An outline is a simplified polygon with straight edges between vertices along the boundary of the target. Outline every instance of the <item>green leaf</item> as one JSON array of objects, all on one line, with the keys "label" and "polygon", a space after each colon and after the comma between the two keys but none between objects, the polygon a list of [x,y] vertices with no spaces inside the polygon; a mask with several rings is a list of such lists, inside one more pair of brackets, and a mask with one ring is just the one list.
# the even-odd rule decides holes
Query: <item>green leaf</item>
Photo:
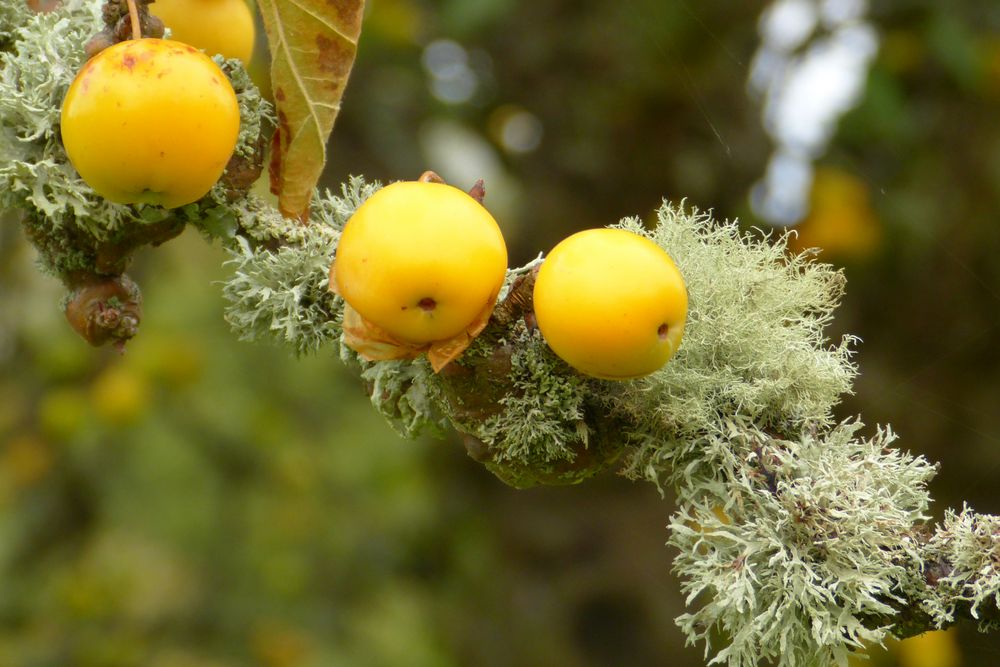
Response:
[{"label": "green leaf", "polygon": [[271,171],[271,189],[279,198],[279,208],[285,216],[304,220],[308,218],[311,197],[326,160],[325,146],[340,107],[340,102],[356,54],[365,0],[260,0],[260,7],[272,55],[271,76],[279,124],[272,146]]}]

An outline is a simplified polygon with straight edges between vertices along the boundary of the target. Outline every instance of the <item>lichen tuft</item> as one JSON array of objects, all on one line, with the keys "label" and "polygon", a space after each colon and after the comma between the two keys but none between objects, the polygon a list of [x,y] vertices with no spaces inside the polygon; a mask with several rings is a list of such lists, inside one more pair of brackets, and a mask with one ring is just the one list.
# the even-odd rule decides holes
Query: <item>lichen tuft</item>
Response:
[{"label": "lichen tuft", "polygon": [[[925,519],[929,502],[927,484],[936,470],[927,461],[887,447],[895,437],[882,429],[870,438],[858,437],[860,422],[843,423],[823,433],[805,432],[795,439],[777,439],[745,421],[728,421],[701,440],[705,459],[715,470],[711,475],[696,474],[678,487],[679,509],[671,520],[669,544],[680,551],[674,563],[689,605],[697,608],[677,620],[690,642],[703,641],[708,655],[712,654],[712,640],[720,631],[727,641],[708,664],[751,667],[773,660],[783,667],[846,664],[847,655],[886,637],[898,607],[925,593],[920,542],[913,528]],[[887,618],[886,626],[872,626],[870,618]]]},{"label": "lichen tuft", "polygon": [[675,464],[701,436],[729,417],[747,418],[762,427],[793,431],[805,425],[826,426],[831,423],[831,409],[850,388],[857,370],[851,360],[851,337],[831,345],[823,333],[842,294],[845,279],[839,271],[804,254],[789,254],[784,239],[743,233],[733,224],[715,224],[708,215],[664,203],[653,231],[646,231],[636,218],[623,220],[618,226],[650,237],[670,254],[683,273],[689,292],[689,313],[682,344],[676,355],[658,372],[608,393],[608,408],[623,414],[638,427],[640,444],[628,457],[625,470],[629,476],[658,482],[677,468]]}]

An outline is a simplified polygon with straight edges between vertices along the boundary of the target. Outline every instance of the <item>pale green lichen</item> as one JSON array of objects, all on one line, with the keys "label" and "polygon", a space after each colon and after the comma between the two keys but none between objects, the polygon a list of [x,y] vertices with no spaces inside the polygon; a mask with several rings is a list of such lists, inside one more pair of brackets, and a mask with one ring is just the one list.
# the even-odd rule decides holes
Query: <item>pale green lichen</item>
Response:
[{"label": "pale green lichen", "polygon": [[21,26],[25,24],[30,15],[30,11],[26,2],[11,0],[0,4],[0,51],[7,51],[12,47],[15,41],[17,31]]},{"label": "pale green lichen", "polygon": [[235,265],[234,275],[225,284],[224,294],[229,303],[226,312],[226,319],[241,340],[254,341],[280,340],[299,354],[314,352],[324,345],[336,342],[340,335],[340,301],[324,285],[332,255],[334,235],[317,234],[301,245],[281,247],[275,250],[253,250],[245,239],[237,238],[239,249],[230,262]]},{"label": "pale green lichen", "polygon": [[253,157],[258,151],[258,144],[267,124],[273,125],[277,121],[272,104],[263,98],[240,59],[225,59],[217,55],[213,59],[228,77],[236,94],[240,111],[240,128],[234,154],[245,157]]},{"label": "pale green lichen", "polygon": [[499,400],[500,413],[476,425],[473,433],[494,450],[493,461],[499,464],[514,462],[530,468],[542,468],[554,462],[574,460],[576,443],[588,444],[588,428],[584,420],[585,380],[577,374],[568,370],[551,351],[537,331],[527,332],[522,322],[513,331],[517,338],[512,347],[510,378],[513,391]]},{"label": "pale green lichen", "polygon": [[927,484],[936,469],[923,459],[889,448],[892,432],[879,431],[869,438],[858,437],[859,423],[840,424],[826,432],[804,433],[795,440],[778,440],[749,423],[730,420],[701,440],[705,458],[715,467],[715,474],[688,479],[679,489],[679,509],[672,519],[670,544],[679,550],[674,566],[693,611],[677,619],[690,641],[705,641],[706,655],[712,654],[711,638],[721,632],[725,643],[709,663],[751,667],[772,659],[784,667],[846,664],[846,656],[870,642],[882,642],[890,628],[868,626],[866,618],[893,618],[896,608],[925,593],[920,546],[913,525],[925,520],[929,502]]},{"label": "pale green lichen", "polygon": [[850,337],[833,346],[823,334],[845,284],[841,272],[806,255],[791,255],[785,247],[785,239],[742,233],[734,224],[717,225],[706,215],[665,204],[658,212],[658,223],[650,233],[635,219],[626,219],[618,226],[650,237],[672,256],[684,276],[689,292],[689,312],[682,345],[674,358],[659,371],[641,380],[622,384],[619,391],[608,392],[608,408],[624,413],[646,436],[627,461],[628,475],[659,482],[662,474],[675,470],[674,459],[730,414],[748,418],[763,427],[795,429],[804,425],[829,425],[832,408],[849,389],[857,371],[850,359]]},{"label": "pale green lichen", "polygon": [[926,552],[927,561],[940,569],[934,592],[924,603],[924,608],[940,627],[952,623],[959,607],[968,607],[970,615],[980,621],[980,629],[984,631],[1000,630],[1000,516],[976,514],[966,507],[959,513],[949,510],[940,526],[927,545]]},{"label": "pale green lichen", "polygon": [[[361,378],[365,383],[373,405],[402,437],[412,438],[424,433],[442,434],[448,423],[440,411],[440,405],[431,393],[433,382],[433,372],[425,357],[415,360],[389,361],[375,363],[361,361]],[[350,349],[343,345],[342,355]]]},{"label": "pale green lichen", "polygon": [[94,218],[99,213],[111,213],[108,225],[93,225],[104,236],[129,214],[119,206],[111,206],[112,211],[105,211],[106,206],[79,178],[67,159],[57,135],[61,103],[67,89],[84,60],[82,46],[100,25],[100,3],[69,0],[57,11],[25,16],[23,25],[14,32],[17,40],[9,51],[0,55],[0,133],[4,138],[4,160],[0,161],[0,207],[24,208],[45,219],[45,224],[58,228],[70,220]]},{"label": "pale green lichen", "polygon": [[379,181],[368,182],[360,176],[351,176],[347,182],[342,185],[340,195],[335,195],[327,191],[323,196],[315,198],[312,205],[312,215],[334,229],[342,230],[353,213],[369,198],[383,186]]},{"label": "pale green lichen", "polygon": [[233,208],[242,234],[230,240],[232,275],[223,289],[227,300],[226,319],[242,340],[255,341],[275,340],[290,347],[298,354],[315,352],[327,345],[337,345],[341,335],[342,301],[329,290],[329,271],[342,228],[353,211],[380,186],[353,177],[343,188],[340,197],[327,192],[314,200],[309,225],[282,217],[276,210],[251,197]]}]

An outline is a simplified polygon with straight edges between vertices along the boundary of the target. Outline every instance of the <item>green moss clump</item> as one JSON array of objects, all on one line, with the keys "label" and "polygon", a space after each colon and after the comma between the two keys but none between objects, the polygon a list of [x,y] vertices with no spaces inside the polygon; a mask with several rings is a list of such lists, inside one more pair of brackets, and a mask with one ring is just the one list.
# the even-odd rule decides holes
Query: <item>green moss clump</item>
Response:
[{"label": "green moss clump", "polygon": [[[443,406],[456,428],[482,445],[475,457],[505,482],[518,488],[540,484],[564,484],[577,483],[607,468],[620,450],[620,439],[611,441],[595,437],[587,420],[587,381],[554,355],[546,345],[537,330],[529,329],[523,320],[517,320],[493,343],[458,362],[461,372],[452,370],[441,379]],[[490,333],[483,337],[489,342]]]}]

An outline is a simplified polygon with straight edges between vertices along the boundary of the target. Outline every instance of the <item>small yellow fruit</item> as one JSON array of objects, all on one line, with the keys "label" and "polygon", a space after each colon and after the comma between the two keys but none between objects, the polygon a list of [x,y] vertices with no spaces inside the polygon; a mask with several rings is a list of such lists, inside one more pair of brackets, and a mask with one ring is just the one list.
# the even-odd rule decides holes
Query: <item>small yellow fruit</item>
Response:
[{"label": "small yellow fruit", "polygon": [[961,652],[958,641],[958,635],[955,628],[947,630],[930,631],[899,642],[897,646],[898,656],[898,662],[901,667],[959,667],[962,662]]},{"label": "small yellow fruit", "polygon": [[55,461],[55,457],[51,447],[44,442],[39,436],[31,434],[23,434],[9,439],[0,452],[0,468],[15,487],[20,488],[30,487],[45,477],[52,467]]},{"label": "small yellow fruit", "polygon": [[86,63],[69,88],[62,107],[61,127],[63,143],[71,162],[83,178],[98,194],[117,203],[147,203],[173,209],[202,198],[220,178],[235,148],[240,122],[238,102],[229,80],[210,58],[188,44],[158,39],[125,40],[106,49]]},{"label": "small yellow fruit", "polygon": [[149,408],[152,398],[152,391],[147,379],[133,370],[120,365],[108,368],[95,379],[90,392],[94,412],[107,423],[118,426],[125,426],[139,421]]},{"label": "small yellow fruit", "polygon": [[360,206],[347,223],[338,245],[334,277],[336,290],[362,317],[406,343],[418,345],[449,339],[464,331],[495,301],[505,276],[507,261],[506,247],[499,226],[484,207],[465,192],[445,184],[421,182],[398,182],[382,188]]},{"label": "small yellow fruit", "polygon": [[47,438],[59,441],[69,440],[79,435],[86,425],[89,409],[86,396],[81,390],[66,387],[54,389],[46,393],[42,398],[38,407],[38,424],[43,435]]},{"label": "small yellow fruit", "polygon": [[161,19],[171,31],[171,38],[204,50],[209,56],[220,54],[227,58],[237,58],[248,64],[253,53],[255,33],[254,19],[251,9],[244,0],[156,0],[150,7],[150,12]]},{"label": "small yellow fruit", "polygon": [[681,274],[667,253],[649,239],[622,229],[593,229],[577,233],[560,242],[549,254],[541,266],[534,287],[534,307],[538,325],[547,343],[558,356],[582,373],[603,379],[618,380],[640,377],[658,370],[677,350],[681,342],[687,309],[687,293]]}]

